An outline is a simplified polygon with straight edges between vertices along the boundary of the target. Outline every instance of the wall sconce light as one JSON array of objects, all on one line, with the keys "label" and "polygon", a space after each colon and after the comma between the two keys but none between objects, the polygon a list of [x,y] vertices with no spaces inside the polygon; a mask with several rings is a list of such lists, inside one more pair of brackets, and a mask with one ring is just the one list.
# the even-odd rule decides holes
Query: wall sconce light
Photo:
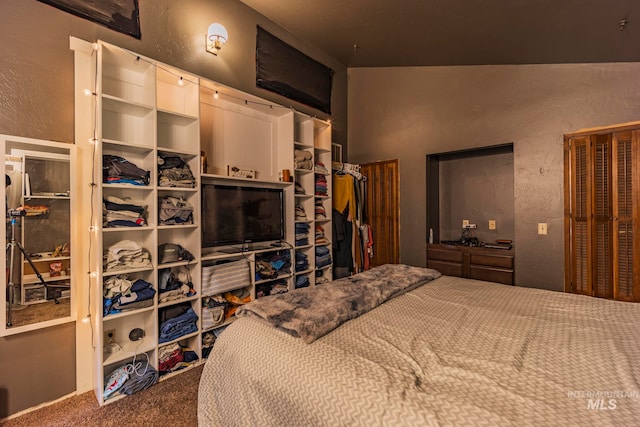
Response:
[{"label": "wall sconce light", "polygon": [[228,37],[228,33],[224,26],[218,23],[214,23],[209,26],[207,34],[206,43],[206,48],[207,52],[211,53],[217,56],[218,52],[221,48],[227,41]]}]

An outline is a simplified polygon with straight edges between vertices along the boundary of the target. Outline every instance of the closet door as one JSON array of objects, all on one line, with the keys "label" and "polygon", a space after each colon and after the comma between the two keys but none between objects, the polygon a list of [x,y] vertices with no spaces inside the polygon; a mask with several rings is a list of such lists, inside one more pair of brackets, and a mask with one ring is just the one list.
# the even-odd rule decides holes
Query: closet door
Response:
[{"label": "closet door", "polygon": [[638,203],[632,202],[638,199],[638,175],[637,168],[632,167],[638,162],[638,144],[633,144],[637,136],[637,131],[626,131],[613,134],[612,154],[613,164],[612,174],[613,178],[612,199],[613,231],[612,235],[613,259],[613,291],[615,299],[627,301],[640,301],[640,294],[634,285],[640,283],[637,276],[638,272],[634,270],[634,253],[638,253],[638,244],[634,243],[637,232],[633,229],[638,227]]},{"label": "closet door", "polygon": [[399,248],[399,171],[398,159],[384,161],[369,163],[361,165],[361,173],[368,178],[366,204],[366,211],[372,231],[374,244],[374,255],[370,262],[370,268],[388,263],[400,263]]},{"label": "closet door", "polygon": [[566,218],[568,224],[566,269],[567,291],[580,294],[591,295],[591,261],[592,257],[591,253],[592,247],[590,243],[591,239],[591,188],[589,168],[591,163],[590,140],[588,136],[568,139],[565,143],[566,154],[568,161],[565,177],[566,200],[568,207]]},{"label": "closet door", "polygon": [[640,178],[639,174],[640,148],[638,141],[638,130],[628,128],[615,132],[565,137],[565,207],[566,254],[565,291],[618,300],[640,302],[640,263],[634,264],[634,255],[640,254],[639,223]]},{"label": "closet door", "polygon": [[611,176],[611,134],[591,136],[592,145],[593,169],[592,193],[593,197],[593,242],[593,266],[592,295],[604,298],[613,298],[612,258],[613,254],[611,241],[612,229]]}]

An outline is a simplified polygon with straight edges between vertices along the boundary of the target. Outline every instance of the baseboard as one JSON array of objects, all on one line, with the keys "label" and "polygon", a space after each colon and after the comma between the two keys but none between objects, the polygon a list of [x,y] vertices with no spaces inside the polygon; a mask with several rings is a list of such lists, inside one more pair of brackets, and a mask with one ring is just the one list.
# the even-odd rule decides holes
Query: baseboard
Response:
[{"label": "baseboard", "polygon": [[39,405],[28,408],[24,410],[18,412],[7,417],[0,419],[0,424],[10,420],[21,416],[42,408],[49,406],[67,399],[78,395],[77,391],[72,393],[68,394],[59,398],[55,400],[39,404]]}]

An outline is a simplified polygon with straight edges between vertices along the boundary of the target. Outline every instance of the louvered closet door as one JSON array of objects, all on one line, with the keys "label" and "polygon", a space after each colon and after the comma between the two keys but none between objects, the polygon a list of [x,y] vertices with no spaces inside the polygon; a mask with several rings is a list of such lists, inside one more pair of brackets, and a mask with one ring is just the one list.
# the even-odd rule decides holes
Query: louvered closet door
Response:
[{"label": "louvered closet door", "polygon": [[636,130],[623,130],[616,132],[565,138],[565,202],[565,206],[566,258],[565,289],[570,292],[620,300],[640,302],[640,262],[634,263],[634,258],[640,257],[640,208],[639,204],[640,198],[640,144],[638,140],[640,133]]},{"label": "louvered closet door", "polygon": [[637,145],[633,143],[636,131],[629,131],[613,134],[613,186],[612,190],[613,208],[613,237],[612,241],[614,266],[613,270],[614,296],[616,300],[635,301],[640,301],[640,296],[636,290],[634,293],[634,283],[639,283],[633,267],[634,255],[638,253],[638,248],[634,246],[634,227],[638,227],[638,206],[633,201],[638,199],[638,178],[636,170],[633,166],[638,160]]},{"label": "louvered closet door", "polygon": [[570,292],[582,294],[591,295],[591,252],[591,234],[590,230],[591,220],[591,191],[589,167],[591,163],[590,142],[589,138],[576,138],[567,141],[566,148],[569,157],[568,174],[566,180],[569,206],[568,217],[570,231],[568,236],[568,263],[567,267],[569,271],[568,279],[570,283]]},{"label": "louvered closet door", "polygon": [[592,137],[593,157],[593,224],[594,230],[593,237],[594,261],[593,259],[594,276],[592,282],[592,295],[604,298],[613,298],[613,281],[611,265],[612,261],[612,244],[611,240],[612,222],[611,191],[611,135],[598,135]]}]

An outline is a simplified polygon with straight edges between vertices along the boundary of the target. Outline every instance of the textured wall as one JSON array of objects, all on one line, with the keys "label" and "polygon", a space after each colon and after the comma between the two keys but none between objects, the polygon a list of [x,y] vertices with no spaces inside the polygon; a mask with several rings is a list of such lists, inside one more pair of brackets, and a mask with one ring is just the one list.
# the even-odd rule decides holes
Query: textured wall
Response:
[{"label": "textured wall", "polygon": [[[517,285],[559,290],[563,290],[563,134],[578,129],[637,120],[640,116],[640,64],[636,63],[609,64],[379,68],[375,69],[359,68],[349,70],[349,161],[357,163],[398,158],[401,178],[401,261],[416,265],[425,265],[426,220],[425,179],[426,154],[514,142],[514,174],[516,281]],[[548,236],[537,236],[538,222],[548,222]]]},{"label": "textured wall", "polygon": [[[345,144],[347,127],[346,112],[346,69],[331,58],[266,19],[238,0],[164,0],[140,1],[141,41],[33,0],[1,0],[0,8],[0,133],[55,141],[74,142],[73,52],[69,48],[69,35],[90,41],[100,39],[218,82],[322,118],[323,114],[268,92],[255,87],[255,35],[257,24],[310,56],[335,70],[332,104],[333,140]],[[0,418],[73,392],[76,388],[74,328],[67,325],[7,338],[0,338]],[[212,22],[223,22],[229,33],[229,40],[218,57],[204,52],[205,32]]]},{"label": "textured wall", "polygon": [[[496,154],[439,161],[440,179],[440,240],[451,240],[460,239],[462,232],[461,225],[464,218],[477,225],[477,229],[471,231],[471,235],[483,241],[492,242],[496,239],[514,239],[514,198],[513,175],[513,153]],[[496,220],[496,230],[488,230],[489,219]]]}]

